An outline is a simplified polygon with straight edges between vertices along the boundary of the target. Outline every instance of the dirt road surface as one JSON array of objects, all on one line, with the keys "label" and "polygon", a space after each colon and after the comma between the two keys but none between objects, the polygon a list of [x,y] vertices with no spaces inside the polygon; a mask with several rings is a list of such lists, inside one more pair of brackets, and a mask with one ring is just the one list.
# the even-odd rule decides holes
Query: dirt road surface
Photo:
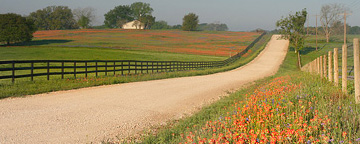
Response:
[{"label": "dirt road surface", "polygon": [[98,143],[104,140],[113,139],[117,136],[121,138],[138,133],[152,125],[158,125],[166,123],[166,121],[179,118],[186,114],[190,114],[205,104],[218,98],[225,95],[227,91],[238,88],[253,81],[272,75],[276,72],[285,57],[288,46],[288,41],[276,39],[279,36],[273,36],[271,40],[263,51],[258,57],[248,64],[240,68],[227,72],[203,76],[178,78],[121,84],[86,88],[75,90],[55,92],[44,94],[29,96],[22,98],[11,98],[0,100],[0,143],[88,143],[93,142]]}]

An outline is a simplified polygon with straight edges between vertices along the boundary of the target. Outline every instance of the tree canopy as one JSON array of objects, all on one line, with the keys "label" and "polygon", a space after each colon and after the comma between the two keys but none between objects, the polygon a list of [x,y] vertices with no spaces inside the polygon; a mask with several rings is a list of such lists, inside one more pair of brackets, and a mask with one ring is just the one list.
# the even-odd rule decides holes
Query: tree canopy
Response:
[{"label": "tree canopy", "polygon": [[211,24],[205,23],[199,24],[198,26],[198,30],[203,31],[226,31],[228,30],[228,26],[226,24],[222,24],[218,22],[214,22],[216,23],[209,23]]},{"label": "tree canopy", "polygon": [[198,27],[199,20],[197,15],[193,13],[188,13],[190,14],[185,15],[183,19],[183,23],[182,28],[184,31],[193,31],[197,30],[197,25]]},{"label": "tree canopy", "polygon": [[105,20],[104,22],[106,27],[111,28],[121,28],[124,23],[125,25],[125,23],[136,19],[144,23],[146,29],[149,29],[154,22],[155,24],[155,17],[152,16],[153,9],[149,6],[151,5],[147,3],[138,2],[136,2],[130,5],[121,5],[116,7],[105,14]]},{"label": "tree canopy", "polygon": [[346,9],[343,4],[339,4],[333,3],[335,4],[326,4],[321,7],[320,19],[322,26],[323,29],[326,37],[326,41],[329,42],[330,36],[332,34],[334,25],[338,23],[336,22],[339,22],[341,17],[340,18],[340,13],[343,13]]},{"label": "tree canopy", "polygon": [[133,13],[133,18],[139,20],[144,16],[151,16],[153,11],[153,9],[151,8],[149,3],[137,2],[136,2],[132,4],[131,5],[130,7]]},{"label": "tree canopy", "polygon": [[71,9],[70,9],[66,6],[49,6],[45,8],[38,10],[35,12],[30,13],[29,18],[33,19],[36,27],[39,29],[44,30],[58,30],[69,29],[73,29],[77,28],[76,22],[74,19],[73,14]]},{"label": "tree canopy", "polygon": [[125,5],[119,5],[121,6],[117,6],[104,15],[105,16],[105,20],[104,22],[106,27],[111,28],[121,28],[123,24],[127,23],[126,22],[134,20],[133,16],[132,18],[133,12],[130,7],[131,6]]},{"label": "tree canopy", "polygon": [[36,30],[36,28],[33,21],[17,14],[9,13],[7,14],[0,14],[0,42],[4,42],[9,45],[10,43],[15,42],[22,42],[29,41],[33,38],[33,34]]},{"label": "tree canopy", "polygon": [[300,68],[301,66],[300,53],[299,51],[304,47],[304,43],[306,35],[306,34],[304,26],[307,17],[307,13],[306,9],[304,9],[300,12],[296,12],[294,15],[290,14],[289,16],[278,21],[277,20],[276,26],[281,28],[280,29],[279,31],[282,35],[282,38],[289,40],[291,45],[294,47],[295,53],[297,53],[298,57],[298,67]]},{"label": "tree canopy", "polygon": [[95,9],[90,7],[85,7],[87,8],[77,8],[73,10],[73,13],[75,17],[75,21],[76,20],[79,27],[82,28],[88,28],[90,27],[92,22],[94,21],[95,17],[94,13]]}]

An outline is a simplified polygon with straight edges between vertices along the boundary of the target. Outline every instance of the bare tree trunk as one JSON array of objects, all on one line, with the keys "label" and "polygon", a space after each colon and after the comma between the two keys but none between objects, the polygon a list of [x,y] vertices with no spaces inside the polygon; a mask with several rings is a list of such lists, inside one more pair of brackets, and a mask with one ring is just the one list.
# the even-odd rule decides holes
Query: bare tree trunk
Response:
[{"label": "bare tree trunk", "polygon": [[299,69],[301,69],[302,65],[301,67],[301,62],[300,53],[301,52],[297,51],[297,64]]},{"label": "bare tree trunk", "polygon": [[329,43],[330,35],[331,34],[326,33],[326,42]]}]

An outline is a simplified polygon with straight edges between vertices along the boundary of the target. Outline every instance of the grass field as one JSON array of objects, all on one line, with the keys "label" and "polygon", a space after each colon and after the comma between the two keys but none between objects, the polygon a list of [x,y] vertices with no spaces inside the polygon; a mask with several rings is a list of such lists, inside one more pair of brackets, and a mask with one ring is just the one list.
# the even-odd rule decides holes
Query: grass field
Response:
[{"label": "grass field", "polygon": [[[158,60],[197,61],[217,61],[226,59],[229,56],[220,56],[196,54],[178,53],[172,52],[134,48],[136,50],[128,50],[112,48],[108,48],[108,43],[94,47],[70,47],[64,46],[64,43],[60,44],[54,42],[45,44],[42,40],[51,39],[51,41],[65,41],[65,39],[71,39],[73,33],[81,33],[78,37],[66,41],[72,41],[66,44],[77,43],[86,43],[82,40],[91,37],[90,33],[97,35],[88,29],[86,33],[81,30],[76,31],[50,31],[40,32],[58,33],[55,35],[47,35],[37,36],[36,40],[29,46],[18,46],[0,47],[1,60],[18,60],[41,59],[51,59],[70,60],[74,59],[79,60],[106,60]],[[4,98],[16,96],[21,96],[62,90],[66,90],[85,87],[141,81],[187,76],[202,75],[230,70],[245,64],[251,60],[262,50],[270,36],[268,35],[261,40],[240,59],[235,64],[225,67],[212,69],[191,71],[165,73],[145,74],[123,76],[118,74],[116,75],[105,76],[104,73],[100,73],[98,78],[91,75],[87,78],[84,78],[84,75],[79,75],[75,80],[72,75],[66,76],[64,80],[60,79],[60,76],[51,76],[50,81],[46,81],[46,77],[36,77],[33,82],[28,78],[23,78],[17,79],[13,85],[10,79],[4,80],[0,80],[0,98]],[[199,36],[214,35],[206,40],[202,43],[195,43],[198,45],[211,43],[214,45],[227,43],[225,39],[230,37],[229,42],[234,44],[237,38],[243,44],[250,44],[259,34],[253,33],[231,32],[193,32],[171,31],[139,31],[105,30],[110,35],[118,35],[119,32],[123,35],[134,35],[130,33],[140,33],[144,34],[149,33],[170,33],[175,32],[190,36],[187,38],[194,38],[195,35]],[[240,39],[241,37],[252,37],[251,40]],[[119,38],[111,42],[116,43],[123,38]],[[213,37],[219,37],[217,43]],[[98,35],[103,34],[104,30],[101,30]],[[171,43],[176,43],[175,40],[171,40]],[[182,43],[180,40],[177,45]],[[143,40],[147,42],[152,40]],[[248,36],[243,35],[250,34]],[[35,44],[41,42],[41,44]],[[239,46],[241,49],[243,46]]]},{"label": "grass field", "polygon": [[21,46],[14,46],[0,47],[0,60],[38,59],[52,59],[61,60],[65,59],[88,60],[100,59],[103,60],[164,60],[168,61],[173,60],[191,61],[196,60],[206,61],[219,60],[223,60],[232,55],[242,50],[261,34],[256,33],[244,32],[188,32],[176,30],[171,30],[167,31],[163,30],[114,30],[67,30],[45,31],[39,31],[34,34],[34,40]]},{"label": "grass field", "polygon": [[[179,120],[171,122],[167,125],[156,129],[146,130],[143,137],[139,139],[131,138],[123,140],[119,140],[120,143],[227,143],[330,143],[359,143],[360,139],[360,106],[355,104],[354,96],[351,94],[343,94],[340,88],[325,80],[316,75],[311,75],[298,70],[296,64],[296,56],[293,51],[289,51],[285,60],[276,75],[256,82],[253,86],[244,89],[230,95],[209,106],[205,107],[192,116]],[[302,59],[304,63],[311,61],[313,57],[320,55],[325,54],[325,49],[330,49],[338,44],[334,42],[317,51],[302,52]],[[308,46],[312,47],[311,38],[307,43]]]}]

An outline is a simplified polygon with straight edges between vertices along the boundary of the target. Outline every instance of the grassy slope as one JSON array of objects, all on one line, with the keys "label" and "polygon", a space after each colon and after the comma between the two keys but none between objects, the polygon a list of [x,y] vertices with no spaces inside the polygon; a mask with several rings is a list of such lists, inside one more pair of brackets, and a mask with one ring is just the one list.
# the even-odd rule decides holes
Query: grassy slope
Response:
[{"label": "grassy slope", "polygon": [[91,48],[59,47],[43,46],[39,47],[29,46],[23,46],[21,47],[0,47],[0,60],[55,60],[91,60],[109,60],[139,60],[168,61],[193,61],[197,60],[204,61],[214,61],[223,60],[228,57],[223,57],[207,55],[183,54],[179,53],[161,52],[151,51],[129,50],[108,49],[104,48]]},{"label": "grassy slope", "polygon": [[[256,141],[264,142],[261,133],[256,134],[252,137],[250,129],[260,132],[270,140],[272,134],[276,134],[276,132],[284,131],[283,135],[289,134],[287,139],[285,135],[283,139],[277,142],[286,143],[304,143],[309,141],[313,143],[329,143],[327,142],[339,143],[358,142],[360,139],[359,124],[360,106],[354,104],[354,99],[352,95],[347,96],[341,93],[339,88],[315,75],[310,75],[297,70],[296,65],[296,56],[293,52],[289,52],[284,62],[276,75],[262,80],[257,81],[255,85],[237,92],[228,96],[209,106],[205,107],[197,113],[190,117],[173,122],[157,131],[150,133],[145,133],[145,137],[139,141],[138,139],[130,141],[119,140],[122,142],[165,143],[191,142],[201,142],[205,137],[207,142],[212,139],[212,142],[228,142],[233,143],[232,138],[238,136],[243,132],[248,138],[247,142]],[[268,115],[258,119],[260,110],[260,115],[265,111],[260,106],[257,111],[245,110],[246,106],[254,102],[268,104],[273,106],[273,111],[267,114],[273,114],[276,116],[262,123],[265,125],[258,125],[259,120],[267,119]],[[291,91],[283,91],[279,94],[271,95],[264,95],[269,99],[253,99],[249,99],[251,94],[257,94],[264,89],[275,90],[281,86],[289,86],[296,85],[300,86]],[[242,111],[242,115],[253,120],[249,123],[241,124],[249,129],[243,131],[238,130],[231,124],[238,120],[244,120],[244,117],[233,115],[236,110]],[[280,113],[291,116],[286,119],[281,119],[281,116],[276,115]],[[310,61],[311,55],[303,56],[303,61]],[[276,104],[278,103],[284,107],[274,106],[270,99],[274,99]],[[282,85],[273,84],[282,79],[285,79]],[[297,125],[301,117],[303,123],[308,125]],[[271,131],[266,134],[265,128]],[[281,112],[276,112],[278,107]],[[275,127],[279,124],[279,130]],[[289,127],[288,123],[293,125]],[[291,129],[292,131],[297,133],[291,133]],[[270,98],[275,97],[280,99]],[[312,128],[307,127],[312,125]]]},{"label": "grassy slope", "polygon": [[245,56],[241,58],[233,64],[225,67],[219,68],[201,70],[191,71],[176,72],[166,73],[161,73],[141,75],[131,76],[109,76],[107,77],[103,76],[95,78],[96,77],[91,77],[87,79],[81,78],[75,79],[71,78],[63,80],[56,78],[50,80],[50,81],[39,79],[33,82],[26,80],[17,79],[14,85],[10,82],[6,82],[0,83],[0,98],[5,98],[9,97],[29,95],[62,90],[66,90],[93,86],[114,84],[141,81],[170,78],[190,76],[203,75],[221,72],[233,69],[243,65],[249,62],[256,57],[258,53],[262,50],[267,42],[270,38],[270,35],[267,35],[254,46]]}]

